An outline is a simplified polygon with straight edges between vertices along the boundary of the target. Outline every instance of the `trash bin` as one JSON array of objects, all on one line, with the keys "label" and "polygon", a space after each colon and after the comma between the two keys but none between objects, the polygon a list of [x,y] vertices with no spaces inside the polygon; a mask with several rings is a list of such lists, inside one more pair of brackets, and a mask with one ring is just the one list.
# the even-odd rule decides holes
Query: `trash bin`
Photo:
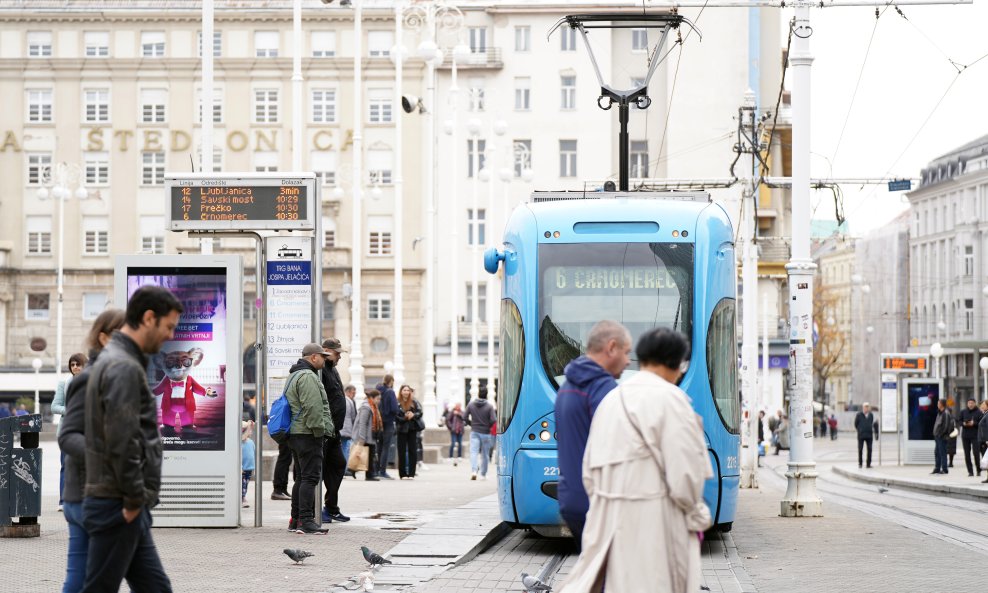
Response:
[{"label": "trash bin", "polygon": [[[40,537],[40,526],[37,521],[41,511],[41,482],[42,452],[39,446],[42,418],[40,414],[0,418],[0,537]],[[19,435],[19,447],[14,446],[15,434]],[[18,517],[18,522],[13,522],[14,517]]]}]

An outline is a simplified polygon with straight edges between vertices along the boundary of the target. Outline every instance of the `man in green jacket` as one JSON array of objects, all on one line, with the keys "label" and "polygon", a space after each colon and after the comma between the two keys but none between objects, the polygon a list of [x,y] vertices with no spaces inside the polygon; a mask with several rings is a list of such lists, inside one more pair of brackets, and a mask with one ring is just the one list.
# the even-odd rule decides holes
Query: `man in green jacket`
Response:
[{"label": "man in green jacket", "polygon": [[295,466],[300,469],[292,490],[290,531],[306,534],[324,534],[328,531],[315,521],[315,489],[320,481],[323,458],[323,438],[334,436],[335,432],[330,413],[328,398],[318,374],[325,364],[328,353],[319,344],[309,343],[302,350],[302,356],[290,370],[291,375],[285,392],[291,408],[293,419],[290,430],[288,445],[291,450]]}]

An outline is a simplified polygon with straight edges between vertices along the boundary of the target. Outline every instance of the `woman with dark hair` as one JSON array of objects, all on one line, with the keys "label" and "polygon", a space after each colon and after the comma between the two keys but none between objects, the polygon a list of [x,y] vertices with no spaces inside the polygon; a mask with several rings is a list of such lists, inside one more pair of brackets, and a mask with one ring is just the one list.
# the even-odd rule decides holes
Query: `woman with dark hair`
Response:
[{"label": "woman with dark hair", "polygon": [[419,423],[423,413],[421,406],[413,397],[413,391],[409,385],[401,385],[398,396],[399,413],[396,420],[397,448],[397,465],[400,479],[414,479],[417,466],[417,435],[419,431]]},{"label": "woman with dark hair", "polygon": [[125,324],[125,311],[118,309],[107,309],[97,317],[87,336],[85,344],[89,348],[88,365],[72,378],[65,395],[65,414],[59,426],[58,442],[65,459],[64,513],[69,526],[69,539],[66,578],[62,591],[66,593],[81,591],[84,583],[88,553],[89,537],[82,523],[82,509],[83,491],[86,479],[85,464],[85,394],[91,366],[109,341],[112,334]]},{"label": "woman with dark hair", "polygon": [[[75,353],[69,357],[68,364],[68,368],[70,374],[68,378],[58,383],[50,410],[54,414],[59,414],[64,416],[65,410],[66,390],[73,377],[81,372],[87,363],[87,357],[81,353]],[[65,456],[64,452],[60,452],[59,502],[58,505],[58,512],[63,512],[64,471],[65,461]],[[61,421],[56,431],[56,436],[61,429]]]},{"label": "woman with dark hair", "polygon": [[[688,368],[690,348],[685,336],[675,331],[660,327],[642,335],[635,350],[641,370],[605,397],[594,415],[583,463],[583,480],[590,502],[580,556],[561,592],[566,593],[601,592],[604,581],[608,591],[657,591],[680,593],[699,591],[701,575],[700,534],[712,525],[711,514],[703,499],[703,482],[713,475],[703,436],[702,424],[687,395],[676,386]],[[650,558],[650,563],[637,562],[641,558]]]},{"label": "woman with dark hair", "polygon": [[[365,390],[366,399],[358,411],[353,427],[352,438],[354,447],[368,446],[368,463],[364,478],[369,481],[377,481],[380,479],[375,476],[374,469],[375,451],[378,436],[383,429],[383,422],[377,407],[382,394],[376,389]],[[356,472],[354,471],[353,476],[356,480]]]}]

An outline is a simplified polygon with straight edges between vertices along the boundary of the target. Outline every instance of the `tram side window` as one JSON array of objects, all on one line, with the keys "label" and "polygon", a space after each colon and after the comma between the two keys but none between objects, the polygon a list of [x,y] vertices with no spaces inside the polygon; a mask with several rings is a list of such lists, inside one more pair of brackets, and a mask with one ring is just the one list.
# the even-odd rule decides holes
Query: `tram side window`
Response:
[{"label": "tram side window", "polygon": [[514,302],[509,299],[503,299],[501,306],[500,365],[498,404],[498,430],[503,433],[509,425],[513,417],[517,405],[524,370],[525,356],[525,341],[524,330],[520,313]]},{"label": "tram side window", "polygon": [[722,421],[729,432],[737,434],[739,432],[740,410],[737,381],[737,361],[735,325],[736,321],[736,305],[734,299],[725,298],[718,303],[711,317],[707,338],[706,353],[709,380],[714,402]]}]

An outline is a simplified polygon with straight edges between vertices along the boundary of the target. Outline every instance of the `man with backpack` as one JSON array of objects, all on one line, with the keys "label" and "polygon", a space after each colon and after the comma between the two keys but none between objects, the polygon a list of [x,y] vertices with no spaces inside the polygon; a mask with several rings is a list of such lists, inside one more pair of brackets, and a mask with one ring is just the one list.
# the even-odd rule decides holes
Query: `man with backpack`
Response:
[{"label": "man with backpack", "polygon": [[328,531],[315,521],[315,506],[314,501],[315,489],[321,479],[323,458],[323,439],[336,436],[330,412],[328,397],[319,375],[331,353],[318,344],[309,343],[302,350],[302,356],[295,365],[291,367],[285,395],[291,408],[292,421],[288,439],[294,462],[299,469],[299,474],[292,488],[291,516],[289,530],[305,534],[324,534]]}]

